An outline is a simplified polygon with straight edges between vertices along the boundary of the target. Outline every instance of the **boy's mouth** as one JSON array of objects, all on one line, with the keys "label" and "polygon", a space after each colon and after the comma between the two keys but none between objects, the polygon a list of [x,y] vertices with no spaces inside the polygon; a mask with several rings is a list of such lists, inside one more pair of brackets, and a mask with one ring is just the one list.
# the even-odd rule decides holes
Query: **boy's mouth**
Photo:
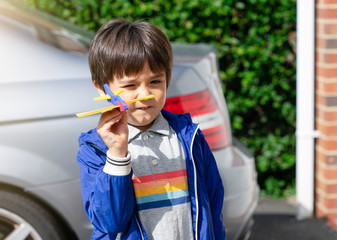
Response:
[{"label": "boy's mouth", "polygon": [[138,110],[146,110],[152,107],[150,106],[143,106],[141,107],[137,107]]}]

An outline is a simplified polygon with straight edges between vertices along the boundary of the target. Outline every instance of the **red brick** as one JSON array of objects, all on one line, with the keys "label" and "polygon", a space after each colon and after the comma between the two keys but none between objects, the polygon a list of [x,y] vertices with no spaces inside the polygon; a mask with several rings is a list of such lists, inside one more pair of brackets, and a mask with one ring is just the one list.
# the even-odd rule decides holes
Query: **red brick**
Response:
[{"label": "red brick", "polygon": [[330,151],[336,150],[337,144],[337,140],[324,140],[320,138],[318,139],[317,140],[317,145],[322,147],[324,149]]},{"label": "red brick", "polygon": [[323,62],[324,62],[324,55],[318,51],[315,52],[316,63]]},{"label": "red brick", "polygon": [[316,217],[321,218],[325,217],[326,215],[325,211],[323,209],[322,210],[320,206],[316,205],[315,211]]},{"label": "red brick", "polygon": [[315,193],[315,199],[316,203],[319,203],[321,201],[321,197],[319,191],[318,193],[317,189],[316,187],[315,191],[314,195]]},{"label": "red brick", "polygon": [[326,160],[327,156],[325,154],[318,150],[315,151],[315,156],[317,164],[319,162],[320,162],[325,164],[326,162]]},{"label": "red brick", "polygon": [[318,190],[322,191],[327,194],[337,194],[337,184],[330,184],[321,182],[319,179],[316,179],[315,184],[316,182],[316,190]]},{"label": "red brick", "polygon": [[316,161],[317,163],[321,163],[325,164],[329,166],[336,167],[337,165],[337,155],[329,155],[325,154],[318,149],[316,149],[315,154]]},{"label": "red brick", "polygon": [[316,177],[315,181],[315,185],[316,197],[316,201],[319,202],[319,199],[320,195],[318,191],[319,190],[325,192],[326,188],[326,184],[323,183],[318,179]]},{"label": "red brick", "polygon": [[319,174],[321,176],[319,177],[324,177],[324,170],[319,164],[315,164],[315,170],[316,174]]},{"label": "red brick", "polygon": [[316,109],[316,117],[319,119],[321,119],[328,122],[333,122],[337,121],[337,110],[335,111],[327,111],[318,107]]},{"label": "red brick", "polygon": [[323,135],[331,137],[337,136],[337,125],[328,125],[320,121],[316,121],[316,126],[317,130],[319,130]]},{"label": "red brick", "polygon": [[316,66],[316,75],[321,76],[327,78],[337,78],[337,67],[335,68],[328,68],[320,66]]},{"label": "red brick", "polygon": [[[320,176],[321,176],[326,179],[329,180],[337,180],[337,169],[323,168],[322,166],[318,165],[316,165],[316,172],[320,174]],[[337,197],[336,199],[336,205],[337,203]],[[337,209],[337,206],[336,207]]]},{"label": "red brick", "polygon": [[327,121],[337,121],[337,111],[333,111],[335,112],[324,112],[324,119]]},{"label": "red brick", "polygon": [[329,167],[330,166],[336,167],[337,165],[337,156],[335,155],[329,155],[331,156],[326,156],[326,163]]},{"label": "red brick", "polygon": [[318,37],[316,37],[316,48],[326,48],[326,40]]},{"label": "red brick", "polygon": [[328,4],[337,4],[337,0],[319,0],[319,3],[327,5]]},{"label": "red brick", "polygon": [[326,218],[328,220],[332,218],[337,218],[337,213],[328,213],[329,209],[325,209],[317,204],[316,203],[315,210],[316,217],[321,218]]},{"label": "red brick", "polygon": [[324,81],[320,81],[319,78],[316,77],[315,82],[315,89],[318,90],[323,90],[322,86],[322,82]]},{"label": "red brick", "polygon": [[321,24],[324,26],[320,26],[321,31],[323,28],[323,33],[326,34],[331,35],[329,34],[333,35],[337,34],[337,24]]},{"label": "red brick", "polygon": [[325,30],[325,24],[317,22],[316,21],[315,28],[316,34],[324,34]]},{"label": "red brick", "polygon": [[324,111],[321,107],[317,106],[315,108],[315,119],[318,120],[316,119],[321,119],[327,121],[326,118],[326,111]]},{"label": "red brick", "polygon": [[335,53],[326,53],[321,55],[323,56],[322,59],[319,59],[325,63],[337,63],[337,54]]},{"label": "red brick", "polygon": [[320,151],[318,150],[316,150],[315,153],[316,163],[320,163],[327,164],[327,162],[328,156]]},{"label": "red brick", "polygon": [[335,82],[324,82],[322,83],[323,87],[323,91],[327,93],[337,93],[337,81]]},{"label": "red brick", "polygon": [[337,9],[333,8],[334,9],[329,9],[323,8],[325,9],[319,8],[316,9],[316,15],[317,13],[316,18],[319,19],[335,19],[337,15]]},{"label": "red brick", "polygon": [[323,198],[323,201],[322,202],[324,207],[328,208],[329,209],[336,209],[337,207],[337,198]]},{"label": "red brick", "polygon": [[316,101],[316,104],[323,105],[325,106],[326,104],[326,100],[325,96],[323,96],[320,94],[316,92],[316,99],[315,97]]},{"label": "red brick", "polygon": [[323,87],[323,81],[317,80],[315,82],[315,90],[319,92],[323,92],[324,88]]},{"label": "red brick", "polygon": [[337,184],[330,184],[326,186],[326,193],[329,194],[337,194]]}]

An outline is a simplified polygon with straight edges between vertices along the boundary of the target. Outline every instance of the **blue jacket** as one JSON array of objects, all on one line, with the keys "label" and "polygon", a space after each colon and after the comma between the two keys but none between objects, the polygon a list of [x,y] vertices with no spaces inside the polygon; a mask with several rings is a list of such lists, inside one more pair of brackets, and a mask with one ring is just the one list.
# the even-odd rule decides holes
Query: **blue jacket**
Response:
[{"label": "blue jacket", "polygon": [[[80,171],[82,195],[85,211],[94,228],[93,234],[91,239],[115,239],[118,237],[129,240],[148,239],[140,221],[136,207],[132,179],[132,172],[126,176],[112,176],[102,171],[105,164],[106,158],[107,147],[99,135],[97,134],[96,129],[92,129],[88,133],[82,134],[79,139],[80,149],[77,157],[80,167]],[[195,235],[194,239],[201,240],[226,239],[226,234],[222,219],[222,209],[224,194],[224,190],[214,157],[210,149],[197,125],[192,122],[189,114],[180,115],[176,115],[163,110],[162,114],[168,121],[170,125],[175,131],[183,146],[186,158],[187,176],[191,201],[193,230]]]}]

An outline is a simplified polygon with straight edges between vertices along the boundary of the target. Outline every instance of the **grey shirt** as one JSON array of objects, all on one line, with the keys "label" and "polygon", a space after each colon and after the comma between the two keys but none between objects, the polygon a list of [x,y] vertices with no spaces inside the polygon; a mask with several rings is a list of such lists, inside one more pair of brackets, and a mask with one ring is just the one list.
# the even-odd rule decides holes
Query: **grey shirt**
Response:
[{"label": "grey shirt", "polygon": [[167,121],[160,113],[150,128],[145,133],[129,124],[129,151],[131,154],[131,166],[133,170],[133,181],[137,207],[141,221],[145,229],[149,239],[167,240],[184,239],[193,239],[193,233],[190,198],[188,188],[186,169],[186,165],[183,148],[175,132],[169,125]]}]

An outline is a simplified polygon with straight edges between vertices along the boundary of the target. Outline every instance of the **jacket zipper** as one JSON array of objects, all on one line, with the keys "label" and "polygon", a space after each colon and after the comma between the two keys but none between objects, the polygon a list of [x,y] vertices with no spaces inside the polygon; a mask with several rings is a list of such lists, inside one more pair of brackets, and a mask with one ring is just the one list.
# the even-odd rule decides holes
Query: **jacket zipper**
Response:
[{"label": "jacket zipper", "polygon": [[136,215],[135,216],[136,222],[139,229],[141,235],[141,239],[144,240],[143,234],[140,224]]},{"label": "jacket zipper", "polygon": [[199,128],[199,125],[198,125],[193,135],[192,142],[191,140],[190,152],[193,165],[194,175],[194,188],[195,192],[196,206],[196,227],[195,236],[195,240],[198,240],[198,227],[199,209],[198,198],[197,181],[197,176],[195,162],[193,155],[193,146],[195,138],[196,135]]}]

